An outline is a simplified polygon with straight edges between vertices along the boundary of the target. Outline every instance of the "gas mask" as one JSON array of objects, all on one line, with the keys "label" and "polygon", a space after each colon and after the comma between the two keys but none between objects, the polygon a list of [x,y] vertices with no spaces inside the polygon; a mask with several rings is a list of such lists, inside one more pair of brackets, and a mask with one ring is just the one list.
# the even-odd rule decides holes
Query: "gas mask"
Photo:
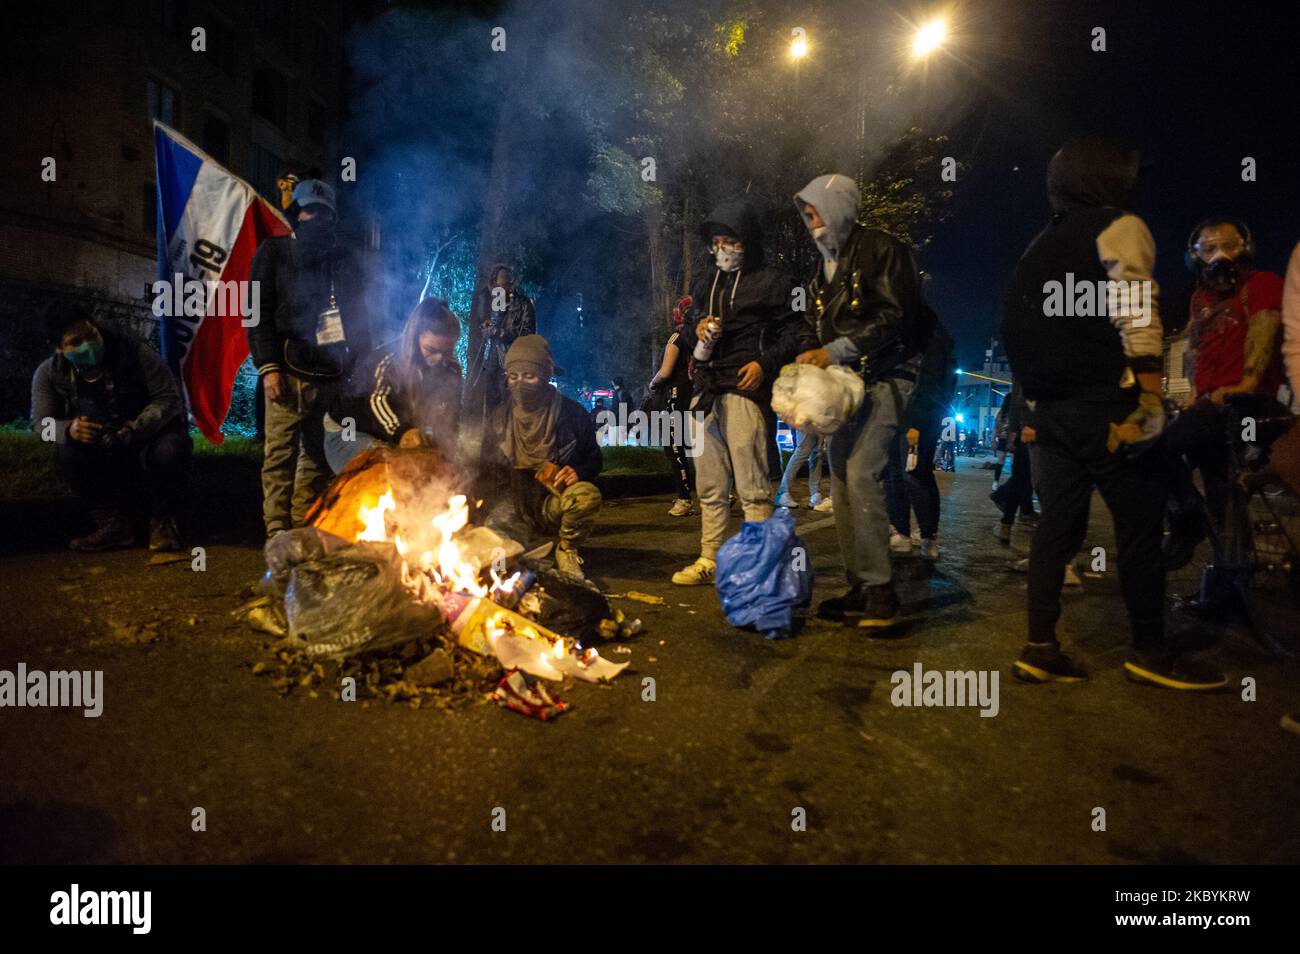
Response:
[{"label": "gas mask", "polygon": [[1201,266],[1198,271],[1198,283],[1206,288],[1221,294],[1229,293],[1235,289],[1240,279],[1240,271],[1235,260],[1223,256]]}]

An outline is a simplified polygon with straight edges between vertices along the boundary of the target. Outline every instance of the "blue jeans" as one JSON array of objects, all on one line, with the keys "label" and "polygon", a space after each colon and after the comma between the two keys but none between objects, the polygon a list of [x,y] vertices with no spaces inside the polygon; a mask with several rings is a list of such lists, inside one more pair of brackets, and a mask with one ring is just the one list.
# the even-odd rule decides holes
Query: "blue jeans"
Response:
[{"label": "blue jeans", "polygon": [[327,429],[324,433],[324,450],[327,463],[334,474],[338,474],[352,459],[363,451],[380,442],[378,438],[360,431],[356,432],[353,440],[344,440],[342,430],[332,431]]},{"label": "blue jeans", "polygon": [[805,431],[800,431],[796,447],[783,473],[777,497],[787,495],[790,482],[797,473],[800,466],[807,460],[810,496],[818,494],[821,475],[825,469],[827,438]]}]

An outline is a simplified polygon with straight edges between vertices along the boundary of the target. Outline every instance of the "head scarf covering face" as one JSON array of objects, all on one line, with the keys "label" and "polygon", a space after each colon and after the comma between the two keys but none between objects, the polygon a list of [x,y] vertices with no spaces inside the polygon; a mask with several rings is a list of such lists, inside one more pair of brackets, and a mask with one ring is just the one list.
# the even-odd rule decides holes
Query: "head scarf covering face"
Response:
[{"label": "head scarf covering face", "polygon": [[535,468],[550,460],[554,454],[555,434],[562,397],[548,381],[555,369],[546,340],[540,335],[526,335],[516,340],[506,355],[506,372],[533,373],[539,379],[535,384],[521,381],[509,385],[510,401],[507,424],[500,448],[515,469]]}]

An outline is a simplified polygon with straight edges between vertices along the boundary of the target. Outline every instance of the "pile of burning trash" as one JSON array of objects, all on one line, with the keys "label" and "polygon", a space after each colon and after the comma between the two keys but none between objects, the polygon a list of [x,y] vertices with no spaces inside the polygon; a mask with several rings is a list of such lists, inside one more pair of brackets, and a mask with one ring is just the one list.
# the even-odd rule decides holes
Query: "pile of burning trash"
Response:
[{"label": "pile of burning trash", "polygon": [[522,545],[484,526],[471,527],[468,497],[449,491],[452,479],[433,450],[376,448],[357,456],[313,507],[306,526],[277,535],[265,545],[267,569],[258,597],[237,611],[251,627],[283,638],[271,647],[275,657],[254,671],[271,674],[277,689],[330,687],[350,675],[366,695],[421,705],[424,698],[449,688],[478,692],[495,677],[494,699],[505,706],[545,720],[568,709],[539,680],[568,685],[575,681],[602,682],[616,677],[628,664],[604,660],[594,644],[635,635],[641,621],[626,619],[598,591],[567,582],[548,572],[539,553],[525,554]]}]

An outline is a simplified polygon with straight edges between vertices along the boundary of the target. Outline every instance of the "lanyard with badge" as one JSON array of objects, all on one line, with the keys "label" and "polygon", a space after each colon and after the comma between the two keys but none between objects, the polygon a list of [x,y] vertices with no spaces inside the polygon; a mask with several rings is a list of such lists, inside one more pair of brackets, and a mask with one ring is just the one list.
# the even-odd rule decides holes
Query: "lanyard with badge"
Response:
[{"label": "lanyard with badge", "polygon": [[345,335],[340,311],[337,306],[335,288],[331,266],[330,271],[330,283],[329,306],[318,314],[315,336],[316,344],[322,346],[337,344],[345,341]]}]

